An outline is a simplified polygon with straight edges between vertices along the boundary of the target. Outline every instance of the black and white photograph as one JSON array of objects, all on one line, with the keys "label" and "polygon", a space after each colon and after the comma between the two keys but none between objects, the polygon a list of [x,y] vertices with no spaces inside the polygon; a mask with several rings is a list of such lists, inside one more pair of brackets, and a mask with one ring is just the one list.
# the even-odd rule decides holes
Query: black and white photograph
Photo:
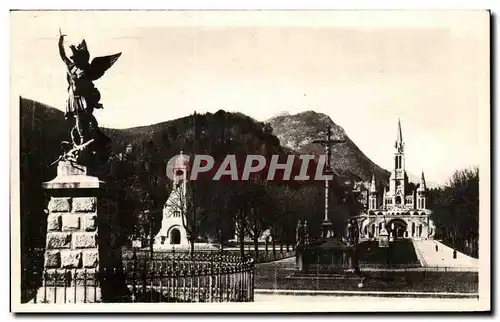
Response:
[{"label": "black and white photograph", "polygon": [[121,312],[362,312],[385,311],[490,311],[490,292],[490,12],[486,10],[216,11],[98,11],[51,11],[19,10],[10,12],[11,210],[11,299],[13,312],[115,312],[118,304]]}]

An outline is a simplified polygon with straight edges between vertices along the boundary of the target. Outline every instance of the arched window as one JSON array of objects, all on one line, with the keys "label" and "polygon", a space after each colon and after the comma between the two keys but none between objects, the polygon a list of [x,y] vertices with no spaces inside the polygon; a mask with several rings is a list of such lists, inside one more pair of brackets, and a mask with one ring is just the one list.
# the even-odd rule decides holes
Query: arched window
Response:
[{"label": "arched window", "polygon": [[399,205],[400,205],[402,201],[400,196],[397,196],[395,200],[396,204]]},{"label": "arched window", "polygon": [[172,229],[172,231],[170,233],[170,244],[180,244],[180,231],[177,229]]}]

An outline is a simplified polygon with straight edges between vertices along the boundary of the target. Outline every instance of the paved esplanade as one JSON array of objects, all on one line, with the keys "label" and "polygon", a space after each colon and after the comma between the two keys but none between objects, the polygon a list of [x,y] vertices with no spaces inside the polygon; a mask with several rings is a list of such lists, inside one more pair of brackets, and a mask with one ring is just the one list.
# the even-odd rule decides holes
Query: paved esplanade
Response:
[{"label": "paved esplanade", "polygon": [[[412,240],[418,257],[423,267],[429,267],[456,268],[462,270],[466,270],[477,271],[479,266],[479,260],[475,258],[466,255],[457,251],[457,256],[453,259],[453,249],[438,241],[432,240]],[[435,249],[437,244],[437,250]]]}]

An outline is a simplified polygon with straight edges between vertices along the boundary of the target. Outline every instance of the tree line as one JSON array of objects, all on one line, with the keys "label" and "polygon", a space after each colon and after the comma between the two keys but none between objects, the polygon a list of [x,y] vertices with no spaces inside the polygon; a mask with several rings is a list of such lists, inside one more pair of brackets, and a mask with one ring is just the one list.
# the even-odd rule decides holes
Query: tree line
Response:
[{"label": "tree line", "polygon": [[441,239],[449,245],[471,256],[478,257],[479,241],[479,167],[473,167],[455,171],[444,187],[429,189],[429,202],[433,211],[432,217],[437,229],[436,238]]}]

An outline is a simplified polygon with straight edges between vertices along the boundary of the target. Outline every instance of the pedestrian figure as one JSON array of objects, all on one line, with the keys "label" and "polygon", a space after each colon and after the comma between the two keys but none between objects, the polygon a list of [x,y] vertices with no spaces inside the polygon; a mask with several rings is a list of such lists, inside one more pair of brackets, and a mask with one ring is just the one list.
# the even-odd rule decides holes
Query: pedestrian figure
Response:
[{"label": "pedestrian figure", "polygon": [[456,249],[454,249],[453,254],[453,258],[456,259],[457,257],[457,253]]},{"label": "pedestrian figure", "polygon": [[437,253],[438,251],[438,244],[435,244],[435,249]]},{"label": "pedestrian figure", "polygon": [[310,232],[309,228],[307,224],[307,221],[304,221],[303,228],[303,234],[304,244],[309,244],[310,242]]}]

